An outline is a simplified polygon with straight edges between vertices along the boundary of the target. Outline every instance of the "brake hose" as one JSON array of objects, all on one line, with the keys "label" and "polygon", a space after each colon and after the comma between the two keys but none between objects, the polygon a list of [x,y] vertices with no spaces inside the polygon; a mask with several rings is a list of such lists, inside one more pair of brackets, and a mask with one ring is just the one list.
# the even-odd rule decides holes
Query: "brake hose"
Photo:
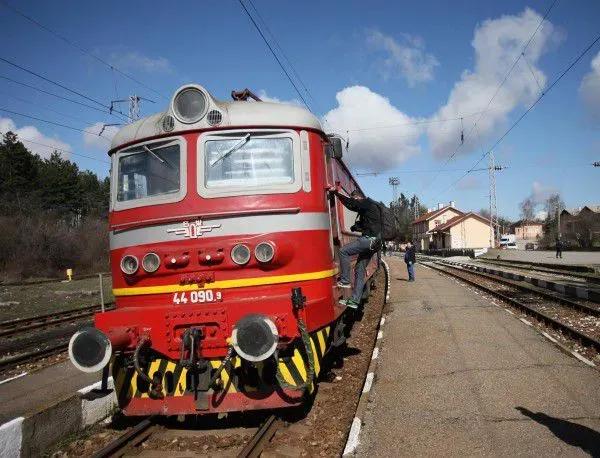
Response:
[{"label": "brake hose", "polygon": [[150,343],[149,338],[145,337],[140,341],[135,350],[133,356],[133,361],[135,370],[138,375],[138,378],[140,378],[151,386],[153,385],[153,381],[142,369],[139,363],[139,356],[141,349]]}]

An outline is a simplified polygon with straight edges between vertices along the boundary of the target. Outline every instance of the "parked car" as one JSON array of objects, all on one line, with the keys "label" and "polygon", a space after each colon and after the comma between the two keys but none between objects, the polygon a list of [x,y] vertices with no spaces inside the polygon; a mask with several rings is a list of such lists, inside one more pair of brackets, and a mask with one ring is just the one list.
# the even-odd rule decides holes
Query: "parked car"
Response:
[{"label": "parked car", "polygon": [[525,244],[525,250],[535,250],[535,244],[531,242],[529,242]]}]

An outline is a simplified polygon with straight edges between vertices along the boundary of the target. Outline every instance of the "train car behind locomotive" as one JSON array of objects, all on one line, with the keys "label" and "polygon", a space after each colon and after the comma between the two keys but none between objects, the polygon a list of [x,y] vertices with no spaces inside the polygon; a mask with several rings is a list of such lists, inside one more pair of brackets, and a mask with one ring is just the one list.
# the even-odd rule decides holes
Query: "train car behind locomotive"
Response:
[{"label": "train car behind locomotive", "polygon": [[[336,249],[354,235],[349,231],[355,217],[326,191],[333,185],[348,193],[359,188],[341,160],[341,140],[326,135],[316,117],[299,106],[241,100],[226,102],[216,100],[200,85],[187,85],[176,91],[167,110],[126,126],[115,135],[111,148],[110,254],[116,310],[95,314],[95,328],[78,331],[70,341],[70,358],[79,369],[89,372],[100,370],[112,360],[112,373],[120,406],[127,415],[208,413],[295,406],[303,401],[303,393],[311,392],[326,352],[341,339],[346,311],[337,301],[350,291],[336,288]],[[370,276],[376,267],[374,261],[367,272]]]}]

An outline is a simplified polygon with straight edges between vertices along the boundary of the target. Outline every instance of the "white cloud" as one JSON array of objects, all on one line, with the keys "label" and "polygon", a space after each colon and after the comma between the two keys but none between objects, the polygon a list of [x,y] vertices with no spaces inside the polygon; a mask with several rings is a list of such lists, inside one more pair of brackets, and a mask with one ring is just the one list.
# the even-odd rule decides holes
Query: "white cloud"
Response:
[{"label": "white cloud", "polygon": [[584,76],[579,89],[580,94],[590,114],[595,118],[600,118],[600,51],[591,62],[591,71]]},{"label": "white cloud", "polygon": [[71,149],[70,145],[56,138],[46,136],[39,131],[35,126],[26,126],[18,128],[13,120],[9,118],[0,118],[0,131],[2,136],[9,131],[14,132],[30,151],[38,155],[42,158],[48,158],[56,150],[60,151],[62,158],[69,159]]},{"label": "white cloud", "polygon": [[[364,86],[352,86],[344,89],[336,94],[338,106],[330,111],[325,116],[332,132],[336,132],[344,136],[349,131],[350,148],[344,157],[346,163],[354,167],[375,171],[382,171],[390,169],[398,165],[410,157],[419,153],[421,149],[417,143],[422,130],[414,125],[402,125],[416,121],[393,106],[388,99]],[[377,125],[383,126],[398,125],[397,127],[391,128],[360,130],[366,127],[372,127]]]},{"label": "white cloud", "polygon": [[[97,149],[105,151],[109,149],[110,142],[114,136],[120,129],[118,126],[105,126],[103,122],[98,122],[85,128],[86,132],[83,133],[83,140],[85,145],[90,148]],[[102,138],[98,135],[102,131]]]},{"label": "white cloud", "polygon": [[149,73],[172,73],[173,71],[172,65],[168,59],[160,56],[155,58],[146,56],[136,51],[115,51],[110,54],[108,59],[111,64],[122,70],[132,70],[141,71]]},{"label": "white cloud", "polygon": [[543,184],[535,180],[532,185],[532,191],[530,197],[536,205],[543,204],[552,194],[556,194],[558,192],[556,188],[549,186]]},{"label": "white cloud", "polygon": [[[455,118],[484,110],[508,71],[542,18],[537,12],[527,8],[519,15],[506,15],[496,19],[488,19],[476,28],[472,44],[475,51],[475,65],[473,70],[465,70],[454,86],[445,105],[441,107],[431,119]],[[477,129],[468,135],[473,123],[479,116],[464,118],[464,129],[467,136],[465,145],[459,149],[457,154],[466,154],[476,149],[505,123],[510,112],[521,105],[530,103],[539,95],[538,81],[542,88],[546,85],[546,75],[537,67],[539,60],[552,40],[558,40],[560,35],[549,21],[544,23],[525,52],[526,60],[521,59],[495,98],[491,110],[482,115],[477,125]],[[447,157],[456,150],[460,139],[460,123],[457,123],[456,130],[449,132],[444,130],[441,124],[432,124],[427,130],[432,153],[439,158]]]},{"label": "white cloud", "polygon": [[260,99],[264,102],[277,103],[290,104],[297,105],[301,105],[301,103],[298,99],[284,100],[281,99],[276,97],[272,97],[267,94],[266,90],[262,89],[257,94]]},{"label": "white cloud", "polygon": [[380,63],[380,71],[384,79],[401,76],[405,78],[409,86],[412,87],[419,83],[430,81],[434,79],[434,70],[439,64],[438,60],[431,54],[425,52],[423,40],[419,37],[414,37],[404,33],[399,40],[398,40],[377,30],[372,30],[367,33],[367,42],[373,49],[384,52],[385,56]]},{"label": "white cloud", "polygon": [[539,210],[535,213],[534,218],[537,220],[543,221],[547,219],[548,214],[546,210]]}]

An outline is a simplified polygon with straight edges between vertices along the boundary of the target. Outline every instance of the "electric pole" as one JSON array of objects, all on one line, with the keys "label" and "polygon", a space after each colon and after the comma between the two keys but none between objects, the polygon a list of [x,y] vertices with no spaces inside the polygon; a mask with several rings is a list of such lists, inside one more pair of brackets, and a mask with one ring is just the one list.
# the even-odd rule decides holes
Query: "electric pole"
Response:
[{"label": "electric pole", "polygon": [[394,204],[396,204],[398,199],[398,187],[400,183],[400,181],[398,177],[390,177],[389,180],[389,185],[392,186],[393,194],[393,200]]},{"label": "electric pole", "polygon": [[140,103],[142,100],[150,102],[155,103],[154,101],[143,97],[138,96],[134,94],[125,99],[111,101],[111,104],[109,112],[112,113],[114,110],[116,104],[121,103],[128,103],[128,122],[130,123],[134,122],[138,120],[140,116]]},{"label": "electric pole", "polygon": [[496,194],[496,179],[495,172],[499,169],[495,165],[494,155],[493,151],[490,151],[489,156],[489,163],[488,167],[489,177],[489,202],[490,224],[490,244],[492,248],[495,247],[496,240],[498,239],[498,233],[497,235],[498,227],[497,205]]}]

